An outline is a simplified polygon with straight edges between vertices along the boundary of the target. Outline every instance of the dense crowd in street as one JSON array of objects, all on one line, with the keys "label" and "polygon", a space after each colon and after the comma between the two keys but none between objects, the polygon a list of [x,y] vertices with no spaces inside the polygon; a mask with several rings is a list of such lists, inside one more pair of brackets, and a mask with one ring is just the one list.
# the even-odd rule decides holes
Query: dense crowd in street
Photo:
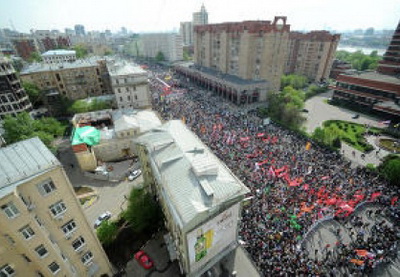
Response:
[{"label": "dense crowd in street", "polygon": [[[156,99],[154,106],[165,120],[172,119],[181,119],[230,168],[251,191],[253,198],[243,211],[241,228],[239,234],[245,247],[264,276],[341,276],[347,274],[351,276],[368,273],[379,264],[387,261],[397,252],[399,205],[398,196],[400,191],[388,187],[387,183],[376,174],[364,168],[355,168],[339,154],[314,144],[307,139],[272,122],[267,124],[252,110],[241,109],[197,87],[192,91],[187,92],[184,97],[167,99]],[[328,245],[322,249],[318,249],[311,255],[302,243],[306,239],[305,235],[313,224],[328,217],[340,223],[351,238],[351,242],[346,244],[340,238],[339,229],[337,243],[332,246]],[[365,223],[362,218],[357,216],[357,206],[366,202],[375,203],[376,211],[370,216],[376,218],[376,224]],[[396,225],[386,218],[395,218]]]}]

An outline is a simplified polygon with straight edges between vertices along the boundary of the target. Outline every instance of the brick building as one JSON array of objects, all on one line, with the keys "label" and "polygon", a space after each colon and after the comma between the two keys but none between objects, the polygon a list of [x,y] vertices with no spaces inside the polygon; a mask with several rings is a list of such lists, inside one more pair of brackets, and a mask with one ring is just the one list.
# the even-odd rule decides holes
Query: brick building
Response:
[{"label": "brick building", "polygon": [[19,56],[25,60],[28,60],[34,52],[38,52],[38,48],[36,43],[34,39],[21,37],[22,38],[16,38],[12,39],[12,43],[18,56]]},{"label": "brick building", "polygon": [[291,32],[289,36],[289,48],[285,66],[285,74],[296,74],[306,76],[311,80],[317,82],[328,80],[337,47],[340,39],[340,35],[335,35],[331,34],[327,31],[312,31],[308,33]]}]

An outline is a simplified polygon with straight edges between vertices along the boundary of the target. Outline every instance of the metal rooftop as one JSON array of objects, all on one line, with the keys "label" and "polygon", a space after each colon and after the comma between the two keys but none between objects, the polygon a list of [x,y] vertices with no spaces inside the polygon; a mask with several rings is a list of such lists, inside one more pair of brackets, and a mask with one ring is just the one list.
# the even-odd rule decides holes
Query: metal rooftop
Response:
[{"label": "metal rooftop", "polygon": [[159,183],[162,187],[163,197],[172,211],[171,212],[179,226],[183,229],[189,228],[195,224],[198,216],[206,215],[210,212],[213,212],[222,204],[239,198],[246,194],[249,190],[201,141],[197,136],[193,133],[179,120],[174,120],[166,123],[161,127],[150,131],[136,139],[135,142],[145,146],[149,152],[152,169]]},{"label": "metal rooftop", "polygon": [[117,60],[119,61],[115,61],[107,62],[107,66],[109,73],[110,76],[123,76],[128,75],[143,74],[147,75],[147,72],[144,70],[138,65],[122,60]]},{"label": "metal rooftop", "polygon": [[27,179],[47,170],[61,165],[57,159],[38,137],[33,138],[12,144],[6,147],[0,148],[0,197],[7,193],[9,187],[25,179]]},{"label": "metal rooftop", "polygon": [[98,65],[98,61],[102,60],[101,59],[97,57],[89,57],[91,58],[77,60],[73,62],[64,62],[56,64],[38,63],[33,63],[23,68],[20,74],[22,75],[27,74],[50,71],[57,71],[65,69],[81,68],[88,67],[96,66]]},{"label": "metal rooftop", "polygon": [[59,49],[57,50],[50,50],[42,54],[42,56],[46,56],[61,55],[76,55],[76,51],[74,50],[67,50],[63,49]]}]

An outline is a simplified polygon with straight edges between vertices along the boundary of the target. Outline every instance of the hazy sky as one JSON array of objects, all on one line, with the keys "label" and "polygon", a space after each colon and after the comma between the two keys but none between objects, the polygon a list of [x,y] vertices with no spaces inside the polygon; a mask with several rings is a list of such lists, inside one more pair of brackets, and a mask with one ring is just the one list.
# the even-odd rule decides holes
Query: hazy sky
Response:
[{"label": "hazy sky", "polygon": [[209,23],[218,23],[230,21],[257,20],[272,20],[275,15],[286,15],[292,30],[330,29],[335,30],[365,29],[371,27],[378,29],[395,29],[400,19],[400,0],[394,0],[239,0],[97,0],[0,0],[0,28],[10,28],[12,22],[18,31],[27,32],[31,29],[59,29],[63,31],[66,27],[72,28],[76,24],[83,24],[86,30],[102,30],[109,29],[113,31],[119,30],[123,26],[134,32],[178,30],[180,21],[191,21],[193,12],[200,10],[201,4],[204,3],[209,15]]}]

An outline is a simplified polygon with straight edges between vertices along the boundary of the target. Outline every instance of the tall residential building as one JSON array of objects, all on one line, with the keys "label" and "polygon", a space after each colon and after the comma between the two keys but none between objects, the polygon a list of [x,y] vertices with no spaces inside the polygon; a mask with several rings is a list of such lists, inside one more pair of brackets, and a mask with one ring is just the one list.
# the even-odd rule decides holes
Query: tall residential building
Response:
[{"label": "tall residential building", "polygon": [[[213,266],[221,268],[226,261],[229,254],[239,248],[238,237],[238,230],[241,212],[241,203],[249,190],[231,171],[228,167],[213,154],[208,147],[179,120],[174,120],[166,123],[161,127],[151,130],[135,140],[142,166],[145,188],[156,197],[163,211],[165,226],[169,233],[165,236],[171,260],[178,260],[182,274],[189,277],[194,276],[201,276]],[[259,276],[254,268],[247,271],[248,276]],[[242,266],[249,259],[244,256]]]},{"label": "tall residential building", "polygon": [[201,8],[202,9],[198,12],[193,13],[193,17],[192,22],[193,26],[201,25],[205,25],[208,24],[208,14],[205,8],[204,4],[202,4]]},{"label": "tall residential building", "polygon": [[266,80],[269,84],[269,90],[279,90],[281,77],[284,72],[284,67],[287,55],[290,29],[290,25],[286,24],[286,17],[275,17],[273,22],[269,21],[249,21],[230,23],[214,24],[195,26],[194,35],[194,57],[195,63],[201,66],[214,69],[223,74],[228,74],[236,76],[246,80]]},{"label": "tall residential building", "polygon": [[106,63],[111,81],[112,89],[116,97],[117,103],[119,109],[130,108],[145,108],[151,106],[151,98],[149,88],[147,72],[139,66],[126,61],[110,61]]},{"label": "tall residential building", "polygon": [[68,48],[71,44],[70,39],[68,35],[62,34],[57,30],[31,30],[31,33],[33,37],[36,41],[39,48],[40,52],[43,52],[60,48]]},{"label": "tall residential building", "polygon": [[75,32],[76,35],[79,36],[83,36],[87,33],[85,33],[85,29],[83,25],[78,24],[74,26]]},{"label": "tall residential building", "polygon": [[21,112],[26,111],[28,112],[32,110],[32,106],[26,93],[22,86],[20,81],[10,61],[5,58],[0,57],[0,120],[4,118],[5,115],[15,115]]},{"label": "tall residential building", "polygon": [[22,80],[35,84],[40,90],[56,90],[62,95],[73,100],[80,99],[93,96],[97,96],[111,93],[105,61],[95,57],[83,60],[77,60],[74,62],[67,62],[56,64],[37,63],[31,64],[24,68],[20,74]]},{"label": "tall residential building", "polygon": [[182,38],[182,42],[184,46],[188,46],[193,44],[193,26],[192,22],[188,21],[190,22],[181,22],[180,25],[180,34]]},{"label": "tall residential building", "polygon": [[36,52],[40,52],[36,42],[33,38],[23,37],[17,37],[12,39],[12,43],[15,50],[18,56],[19,56],[25,60],[27,60],[31,58],[32,53]]},{"label": "tall residential building", "polygon": [[112,276],[112,270],[111,265],[100,243],[88,222],[84,214],[80,204],[61,164],[37,137],[10,145],[0,149],[0,276],[106,276]]},{"label": "tall residential building", "polygon": [[162,52],[164,56],[166,61],[177,61],[183,59],[183,53],[182,38],[179,34],[173,33],[153,33],[149,34],[141,34],[139,38],[140,42],[138,44],[138,52],[140,56],[155,58],[159,52]]},{"label": "tall residential building", "polygon": [[337,47],[338,46],[340,35],[333,35],[326,31],[313,31],[308,33],[291,32],[289,36],[289,48],[285,66],[285,74],[293,74],[303,75],[309,78],[310,80],[318,82],[328,80]]},{"label": "tall residential building", "polygon": [[400,75],[400,22],[399,22],[396,29],[394,33],[391,41],[383,57],[382,61],[379,62],[379,65],[377,71],[383,74],[393,75],[399,77]]}]

